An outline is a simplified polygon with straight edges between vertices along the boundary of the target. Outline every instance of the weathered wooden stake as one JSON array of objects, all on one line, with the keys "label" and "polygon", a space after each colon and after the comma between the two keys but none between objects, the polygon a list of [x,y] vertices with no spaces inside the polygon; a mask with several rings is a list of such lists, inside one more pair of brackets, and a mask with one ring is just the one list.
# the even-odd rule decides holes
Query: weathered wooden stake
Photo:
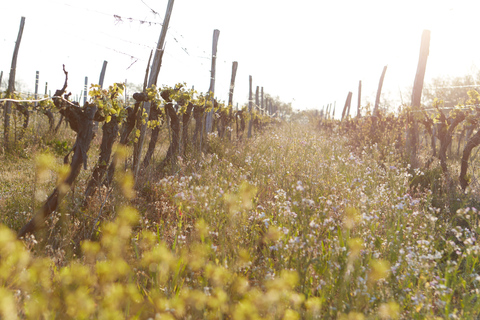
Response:
[{"label": "weathered wooden stake", "polygon": [[[11,66],[8,85],[7,92],[7,97],[14,93],[15,89],[15,83],[16,67],[19,48],[23,32],[25,21],[25,17],[21,17],[20,27],[19,30],[14,50]],[[11,101],[7,101],[4,108],[4,150],[7,151],[9,150],[9,135],[10,119],[10,115],[12,103]]]},{"label": "weathered wooden stake", "polygon": [[[347,96],[347,97],[343,110],[342,114],[341,121],[343,121],[346,115],[347,107],[349,110],[350,106],[352,97],[352,92],[349,92]],[[348,117],[348,114],[347,115]]]},{"label": "weathered wooden stake", "polygon": [[[39,77],[39,71],[36,71],[35,86],[35,90],[34,97],[36,101],[38,98],[38,93]],[[35,102],[35,107],[39,106],[38,105],[38,102]]]},{"label": "weathered wooden stake", "polygon": [[424,30],[422,34],[420,51],[418,64],[412,92],[412,101],[411,105],[413,109],[409,112],[407,130],[407,153],[410,159],[410,164],[413,169],[418,167],[417,151],[418,139],[418,125],[414,118],[414,112],[420,110],[420,106],[427,61],[429,53],[430,37],[430,30]]},{"label": "weathered wooden stake", "polygon": [[413,89],[412,94],[412,107],[416,107],[419,108],[420,106],[422,94],[425,72],[426,72],[426,66],[429,53],[430,35],[430,30],[424,30],[422,34],[420,53]]},{"label": "weathered wooden stake", "polygon": [[[99,82],[100,88],[103,88],[103,85],[106,71],[107,63],[109,63],[105,60],[104,60],[99,78]],[[94,129],[93,127],[94,133],[97,133],[99,124],[97,121],[94,121]]]},{"label": "weathered wooden stake", "polygon": [[83,104],[85,105],[87,101],[87,96],[88,96],[87,92],[88,88],[88,78],[86,75],[85,79],[84,88],[83,96],[84,94],[84,99]]},{"label": "weathered wooden stake", "polygon": [[[161,65],[161,62],[163,54],[165,40],[174,3],[174,0],[169,0],[167,7],[165,16],[154,57],[152,64],[149,78],[147,87],[151,87],[154,83],[156,85],[157,80]],[[137,178],[140,162],[140,157],[144,142],[147,126],[147,121],[145,121],[145,124],[142,124],[137,144],[138,146],[136,151],[137,153],[134,158],[138,160],[134,165],[134,173],[135,179]],[[150,114],[151,102],[147,102],[143,104],[143,112],[147,114],[147,116]]]},{"label": "weathered wooden stake", "polygon": [[127,88],[127,79],[125,79],[124,86],[124,103],[127,104],[128,97]]},{"label": "weathered wooden stake", "polygon": [[0,74],[0,87],[1,89],[3,75],[3,71],[1,71]]},{"label": "weathered wooden stake", "polygon": [[249,97],[248,106],[248,110],[250,114],[249,124],[248,129],[248,138],[251,138],[252,134],[252,127],[253,123],[252,118],[253,114],[252,101],[252,77],[250,74],[249,79]]},{"label": "weathered wooden stake", "polygon": [[[142,99],[141,100],[141,96],[136,96],[140,99],[136,101],[136,106],[138,102],[138,110],[136,113],[136,119],[134,122],[134,124],[140,133],[143,125],[142,120],[143,122],[144,107],[146,103],[146,100]],[[138,143],[134,143],[133,160],[133,169],[136,180],[138,170],[140,167],[140,163],[141,155],[140,144]],[[143,85],[142,93],[146,95],[146,89],[148,84],[149,76],[150,69],[153,50],[151,50],[147,64]],[[125,171],[127,168],[127,164],[125,161]],[[148,155],[148,150],[147,153]]]},{"label": "weathered wooden stake", "polygon": [[[349,99],[347,109],[345,117],[348,118],[350,114],[351,105],[351,101],[352,99],[353,93],[351,93]],[[347,97],[348,99],[348,96]]]},{"label": "weathered wooden stake", "polygon": [[[220,32],[218,29],[215,29],[213,35],[212,51],[211,68],[210,85],[209,90],[212,94],[212,106],[214,103],[214,95],[215,81],[216,65],[216,61],[218,41],[219,36]],[[209,111],[206,116],[206,121],[205,126],[207,134],[208,133],[212,131],[213,123],[213,110]]]},{"label": "weathered wooden stake", "polygon": [[384,79],[387,68],[387,66],[386,65],[383,69],[380,79],[377,92],[376,98],[375,105],[373,113],[375,115],[377,115],[380,102],[380,100],[382,89]]},{"label": "weathered wooden stake", "polygon": [[264,98],[264,89],[265,88],[261,87],[261,100],[260,102],[262,115],[265,114]]},{"label": "weathered wooden stake", "polygon": [[232,64],[232,71],[230,87],[229,91],[229,95],[228,106],[234,105],[233,104],[233,96],[235,84],[235,80],[238,66],[238,62],[236,61],[235,60]]},{"label": "weathered wooden stake", "polygon": [[362,82],[360,79],[359,83],[358,92],[358,96],[357,113],[357,117],[361,117],[361,96],[362,86]]},{"label": "weathered wooden stake", "polygon": [[102,89],[103,87],[104,79],[106,71],[107,63],[109,63],[105,60],[103,63],[99,79],[99,84]]},{"label": "weathered wooden stake", "polygon": [[[228,104],[230,115],[231,117],[235,114],[233,108],[233,96],[235,84],[236,74],[238,66],[238,62],[234,61],[232,64],[232,72],[230,85],[229,92]],[[229,131],[228,136],[229,140],[231,139],[231,135],[232,131]],[[235,124],[237,121],[237,117],[235,116]],[[236,127],[238,128],[238,124]]]}]

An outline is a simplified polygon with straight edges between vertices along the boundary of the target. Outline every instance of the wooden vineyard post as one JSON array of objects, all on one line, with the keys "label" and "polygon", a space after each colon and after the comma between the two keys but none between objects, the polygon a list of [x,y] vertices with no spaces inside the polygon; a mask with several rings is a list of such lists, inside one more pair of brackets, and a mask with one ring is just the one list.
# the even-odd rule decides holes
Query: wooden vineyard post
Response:
[{"label": "wooden vineyard post", "polygon": [[85,105],[87,101],[88,96],[87,98],[88,92],[87,94],[88,88],[88,78],[86,75],[84,85],[84,99],[83,104]]},{"label": "wooden vineyard post", "polygon": [[[150,139],[147,150],[144,156],[144,160],[140,166],[143,168],[147,168],[149,166],[152,155],[153,156],[160,129],[159,125],[154,127],[151,132]],[[155,103],[150,108],[149,120],[157,120],[161,112],[159,108],[160,106]],[[144,117],[143,104],[137,116],[137,127],[138,131],[140,131],[144,121],[147,121]],[[144,81],[143,89],[143,93],[146,94],[146,90],[148,82],[148,66],[150,65],[151,57],[151,53],[150,56]],[[136,151],[138,151],[138,144],[134,144],[134,165],[140,160],[140,154]],[[170,136],[170,125],[169,127],[170,120],[170,116],[166,115],[166,119],[168,127],[169,136],[169,141],[171,141]]]},{"label": "wooden vineyard post", "polygon": [[263,116],[265,114],[264,97],[264,89],[265,88],[261,87],[260,100],[261,112]]},{"label": "wooden vineyard post", "polygon": [[3,71],[1,71],[0,74],[0,89],[1,87],[3,75]]},{"label": "wooden vineyard post", "polygon": [[[15,83],[16,67],[19,48],[23,32],[25,21],[25,17],[21,17],[20,27],[19,30],[14,50],[11,66],[8,85],[7,92],[7,98],[14,94],[15,88]],[[4,109],[4,150],[7,151],[9,150],[9,135],[10,119],[10,115],[12,103],[11,101],[6,101]]]},{"label": "wooden vineyard post", "polygon": [[358,92],[358,96],[357,113],[357,117],[361,117],[361,96],[362,86],[362,82],[360,79],[359,83]]},{"label": "wooden vineyard post", "polygon": [[347,96],[348,101],[349,99],[348,103],[345,117],[348,118],[350,114],[351,104],[352,97],[353,93],[350,92],[350,97]]},{"label": "wooden vineyard post", "polygon": [[411,104],[412,110],[409,112],[407,120],[407,144],[406,146],[408,155],[410,160],[410,164],[413,169],[418,167],[417,151],[418,139],[418,125],[414,117],[414,113],[420,110],[420,106],[427,61],[428,60],[430,40],[430,30],[424,30],[422,34],[419,58],[412,94],[412,100]]},{"label": "wooden vineyard post", "polygon": [[[38,94],[39,76],[39,71],[36,71],[35,81],[35,85],[34,98],[36,101],[38,98]],[[40,124],[38,122],[37,124],[37,132],[38,132],[40,128]],[[35,102],[34,104],[35,110],[38,106],[38,102]],[[23,129],[26,129],[28,123],[27,122]],[[35,123],[37,117],[35,112],[35,114]],[[28,115],[28,110],[27,113]],[[53,117],[53,114],[52,115]]]},{"label": "wooden vineyard post", "polygon": [[99,84],[102,89],[103,87],[103,85],[106,71],[107,63],[109,63],[105,60],[103,63],[99,79]]},{"label": "wooden vineyard post", "polygon": [[249,95],[248,106],[248,110],[250,117],[248,128],[248,138],[251,138],[252,134],[252,127],[253,123],[252,118],[253,114],[252,105],[252,77],[250,74],[249,79]]},{"label": "wooden vineyard post", "polygon": [[[99,82],[100,88],[103,88],[103,85],[106,71],[107,63],[109,63],[105,60],[104,60],[101,71],[99,79]],[[94,132],[96,133],[98,130],[98,121],[94,121]]]},{"label": "wooden vineyard post", "polygon": [[347,108],[349,111],[352,97],[352,92],[349,92],[347,96],[347,97],[343,110],[342,114],[341,121],[343,121],[346,115],[348,118],[348,114],[346,114]]},{"label": "wooden vineyard post", "polygon": [[[35,86],[34,99],[37,100],[38,98],[38,93],[39,77],[39,71],[36,71]],[[38,102],[35,102],[35,107],[39,106],[38,105]]]},{"label": "wooden vineyard post", "polygon": [[[145,94],[147,86],[148,81],[149,71],[151,61],[153,50],[151,50],[147,64],[142,90],[142,93]],[[143,112],[143,103],[144,99],[139,99],[141,100],[137,101],[139,109],[140,112],[137,112],[137,118],[135,122],[137,128],[140,132],[141,126],[141,115]],[[137,154],[136,149],[134,149],[134,158]],[[138,146],[138,144],[134,144],[134,148]],[[135,158],[134,159],[134,163],[136,163]],[[139,106],[142,105],[142,107]]]},{"label": "wooden vineyard post", "polygon": [[374,116],[377,116],[380,102],[381,93],[384,79],[387,68],[387,66],[386,65],[383,69],[380,79],[377,92],[376,98],[375,105],[373,113]]},{"label": "wooden vineyard post", "polygon": [[[49,124],[49,132],[53,132],[53,131],[55,127],[55,120],[53,112],[50,109],[46,108],[48,109],[40,110],[43,114],[47,116]],[[37,98],[38,88],[37,90],[39,79],[39,72],[37,71],[36,83],[35,92],[35,99],[37,99]],[[45,90],[45,96],[47,93],[47,83],[46,81]],[[37,131],[41,130],[40,129],[40,123],[38,123],[38,126]],[[62,120],[63,114],[60,119],[59,125]]]},{"label": "wooden vineyard post", "polygon": [[[147,87],[151,87],[152,85],[156,85],[157,80],[161,65],[161,62],[163,54],[163,49],[167,31],[174,4],[174,0],[169,0],[167,7],[165,16],[161,31],[155,52],[153,61],[151,67]],[[133,169],[135,180],[136,181],[138,175],[138,171],[140,166],[140,158],[145,138],[147,126],[147,120],[145,123],[141,125],[139,137],[134,152],[134,162]],[[141,109],[141,115],[146,114],[148,119],[150,113],[151,103],[146,101],[143,105],[143,113]]]},{"label": "wooden vineyard post", "polygon": [[[232,72],[230,85],[228,102],[229,112],[231,112],[230,116],[232,116],[235,114],[233,108],[233,96],[235,84],[236,75],[238,67],[238,63],[239,62],[235,61],[232,64]],[[231,133],[233,129],[228,133],[229,141],[231,138]],[[235,122],[237,122],[236,118],[237,118],[235,115]],[[233,124],[230,125],[233,126]]]},{"label": "wooden vineyard post", "polygon": [[[214,93],[215,83],[216,65],[216,61],[218,41],[220,32],[218,29],[215,29],[213,34],[212,55],[211,64],[211,68],[210,85],[209,90],[212,94],[212,105],[214,105]],[[213,116],[214,110],[212,110],[207,113],[205,125],[206,131],[208,133],[212,131],[213,123]]]},{"label": "wooden vineyard post", "polygon": [[124,103],[126,106],[128,98],[127,87],[127,79],[125,79],[124,86]]},{"label": "wooden vineyard post", "polygon": [[233,106],[233,96],[235,84],[235,80],[238,66],[238,62],[236,61],[235,60],[232,64],[232,72],[230,85],[229,94],[228,106]]},{"label": "wooden vineyard post", "polygon": [[[259,86],[256,86],[255,97],[255,108],[256,112],[258,112],[260,108],[259,93]],[[259,120],[257,119],[252,119],[253,123],[255,123],[256,127],[255,130],[257,130],[258,126],[258,124],[256,120]]]}]

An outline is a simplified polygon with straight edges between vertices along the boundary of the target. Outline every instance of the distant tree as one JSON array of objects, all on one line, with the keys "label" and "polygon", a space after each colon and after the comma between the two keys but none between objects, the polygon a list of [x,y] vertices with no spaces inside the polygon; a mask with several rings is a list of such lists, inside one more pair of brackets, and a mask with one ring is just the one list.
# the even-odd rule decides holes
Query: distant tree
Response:
[{"label": "distant tree", "polygon": [[142,92],[143,90],[143,84],[139,83],[131,83],[127,82],[126,87],[127,90],[133,95],[134,92]]},{"label": "distant tree", "polygon": [[134,103],[135,101],[133,98],[133,94],[135,93],[139,93],[143,92],[143,84],[139,83],[131,83],[127,82],[126,87],[126,92],[129,103],[130,102]]},{"label": "distant tree", "polygon": [[281,114],[292,114],[292,103],[286,103],[280,100],[279,96],[273,97],[267,93],[264,98],[268,99],[272,102],[272,106]]},{"label": "distant tree", "polygon": [[[400,106],[404,105],[405,101],[409,101],[409,96],[407,95],[411,93],[411,88],[398,91],[393,91],[386,89],[383,90],[381,96],[380,95],[379,110],[385,113],[396,112]],[[372,111],[372,107],[374,104],[376,96],[376,92],[372,92],[370,95],[366,95],[362,98],[361,113],[364,116],[370,116]],[[354,111],[350,113],[351,117],[356,116],[356,102],[351,106],[355,105]]]},{"label": "distant tree", "polygon": [[[29,90],[23,80],[16,80],[15,83],[15,91],[19,93],[25,93]],[[8,86],[8,75],[6,78],[4,73],[1,85],[0,91],[6,91]]]},{"label": "distant tree", "polygon": [[[423,93],[424,99],[424,103],[427,105],[432,105],[435,98],[443,101],[445,107],[453,107],[460,104],[464,104],[469,98],[468,91],[475,89],[475,79],[470,75],[463,75],[465,76],[449,77],[439,77],[435,78],[425,86]],[[480,74],[476,74],[476,78],[480,78]]]}]

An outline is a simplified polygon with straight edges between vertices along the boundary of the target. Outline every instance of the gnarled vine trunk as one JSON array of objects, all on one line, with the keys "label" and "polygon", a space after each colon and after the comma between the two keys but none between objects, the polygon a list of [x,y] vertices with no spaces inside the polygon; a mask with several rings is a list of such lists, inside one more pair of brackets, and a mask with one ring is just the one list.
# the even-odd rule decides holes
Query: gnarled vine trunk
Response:
[{"label": "gnarled vine trunk", "polygon": [[100,147],[100,153],[97,164],[87,185],[85,193],[85,197],[82,206],[85,208],[88,204],[91,198],[95,193],[97,189],[100,185],[103,178],[107,170],[110,161],[113,145],[116,139],[118,132],[118,119],[116,116],[112,116],[110,121],[108,123],[104,123],[102,127],[102,139]]},{"label": "gnarled vine trunk", "polygon": [[30,112],[27,105],[23,105],[18,103],[15,103],[16,108],[24,117],[24,121],[21,134],[22,137],[24,133],[28,127],[30,116]]},{"label": "gnarled vine trunk", "polygon": [[[74,152],[70,166],[70,173],[62,185],[56,187],[50,195],[40,210],[34,216],[18,233],[19,238],[35,231],[43,227],[45,219],[52,213],[57,210],[59,204],[65,195],[63,191],[65,187],[71,187],[81,171],[82,163],[86,169],[87,159],[87,153],[90,147],[91,142],[94,136],[93,129],[93,122],[94,116],[97,111],[97,107],[88,103],[82,108],[68,106],[61,110],[75,132],[77,132],[77,137],[72,150]],[[64,158],[68,160],[68,155]]]},{"label": "gnarled vine trunk", "polygon": [[42,111],[43,114],[47,116],[49,124],[49,132],[53,132],[55,128],[55,123],[54,116],[52,112],[52,111],[47,109],[47,110]]},{"label": "gnarled vine trunk", "polygon": [[182,145],[181,147],[182,151],[182,155],[185,156],[187,152],[188,146],[189,137],[188,130],[189,125],[192,112],[194,105],[190,102],[187,106],[186,110],[182,117]]},{"label": "gnarled vine trunk", "polygon": [[[152,131],[148,148],[142,164],[142,168],[146,169],[149,165],[155,149],[160,131],[160,126],[155,126],[155,127]],[[161,115],[161,111],[158,106],[154,103],[152,103],[149,119],[151,121],[157,121],[159,118],[160,113]]]},{"label": "gnarled vine trunk", "polygon": [[[125,145],[128,143],[129,137],[135,126],[137,118],[137,114],[139,109],[142,102],[147,100],[147,95],[143,93],[134,93],[133,97],[136,101],[134,108],[127,108],[127,116],[126,120],[123,125],[121,131],[119,145]],[[106,187],[110,186],[113,179],[116,164],[117,160],[117,156],[114,154],[112,161],[108,168],[107,174],[104,179],[103,183]]]},{"label": "gnarled vine trunk", "polygon": [[195,126],[193,138],[194,148],[197,152],[201,152],[201,143],[203,126],[203,122],[204,112],[205,108],[203,106],[195,105],[194,104],[193,114],[195,121],[196,121]]},{"label": "gnarled vine trunk", "polygon": [[462,159],[461,160],[461,169],[459,177],[459,181],[461,186],[463,190],[465,190],[469,184],[466,178],[468,167],[468,163],[472,150],[480,144],[480,130],[478,130],[468,141],[463,151]]},{"label": "gnarled vine trunk", "polygon": [[443,173],[446,174],[448,173],[447,162],[447,151],[452,141],[453,132],[458,125],[465,119],[465,115],[463,112],[459,112],[454,119],[451,118],[447,119],[442,112],[441,114],[440,125],[438,132],[438,137],[440,141],[439,157]]},{"label": "gnarled vine trunk", "polygon": [[[237,131],[237,138],[238,140],[242,140],[246,126],[245,117],[244,119],[244,114],[243,110],[239,110],[241,111],[237,111],[236,117]],[[239,127],[240,125],[240,129]]]},{"label": "gnarled vine trunk", "polygon": [[159,166],[159,169],[163,169],[168,162],[172,164],[176,163],[176,158],[178,154],[179,150],[180,140],[180,123],[179,118],[173,106],[173,103],[170,102],[165,105],[166,116],[170,117],[170,124],[172,131],[172,139],[165,158]]},{"label": "gnarled vine trunk", "polygon": [[64,160],[65,164],[68,160],[69,154],[73,151],[72,160],[70,166],[70,172],[67,178],[61,184],[57,186],[44,203],[42,207],[24,227],[18,232],[17,237],[20,238],[43,227],[46,218],[52,213],[57,210],[59,204],[64,197],[66,193],[64,192],[65,188],[71,188],[74,182],[80,173],[82,164],[86,170],[87,162],[87,153],[90,147],[91,142],[94,136],[93,127],[93,121],[98,110],[97,106],[86,103],[82,109],[72,103],[68,103],[61,98],[67,88],[68,74],[64,66],[65,80],[63,88],[55,92],[53,101],[56,107],[60,109],[60,113],[64,115],[70,126],[77,134],[75,143],[71,151],[67,155]]}]

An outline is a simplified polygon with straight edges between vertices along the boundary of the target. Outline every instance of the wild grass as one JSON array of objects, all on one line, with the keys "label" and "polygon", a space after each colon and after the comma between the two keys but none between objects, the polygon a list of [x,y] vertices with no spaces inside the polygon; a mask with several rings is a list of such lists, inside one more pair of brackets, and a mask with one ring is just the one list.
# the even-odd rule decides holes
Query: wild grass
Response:
[{"label": "wild grass", "polygon": [[[89,319],[105,318],[228,319],[412,319],[454,318],[471,319],[480,316],[480,278],[478,260],[480,248],[477,243],[479,212],[472,201],[458,198],[459,211],[446,213],[446,208],[431,203],[435,196],[429,189],[411,189],[412,175],[421,176],[426,173],[408,170],[394,144],[367,143],[354,147],[342,130],[319,130],[305,118],[273,127],[244,142],[222,141],[213,134],[209,136],[209,152],[197,158],[179,158],[170,175],[156,177],[152,173],[131,201],[125,197],[125,188],[110,193],[106,191],[85,211],[77,211],[81,191],[69,196],[56,219],[62,220],[45,235],[19,242],[7,227],[0,229],[0,312],[2,318]],[[2,191],[19,190],[27,203],[33,191],[18,189],[22,182],[5,173],[1,179]],[[78,251],[71,240],[86,221],[95,232],[94,241],[84,241]],[[0,201],[4,224],[14,228],[12,208]],[[101,210],[102,214],[98,225],[91,224]],[[84,175],[75,187],[80,191]],[[126,187],[119,176],[117,184]]]}]

